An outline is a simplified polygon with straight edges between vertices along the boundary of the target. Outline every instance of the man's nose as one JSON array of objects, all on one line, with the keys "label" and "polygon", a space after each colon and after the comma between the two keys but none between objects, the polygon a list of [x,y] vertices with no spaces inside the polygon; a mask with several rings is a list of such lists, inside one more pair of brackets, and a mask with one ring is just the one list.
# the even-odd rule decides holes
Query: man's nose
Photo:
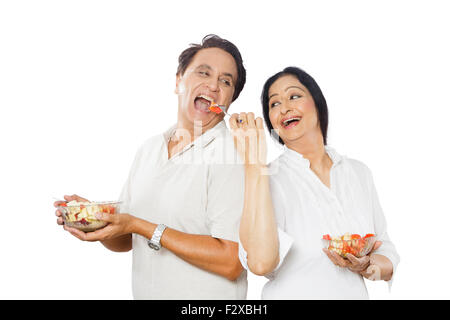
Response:
[{"label": "man's nose", "polygon": [[210,90],[214,92],[218,90],[219,87],[218,82],[220,80],[210,77],[212,78],[208,79],[207,85],[209,89]]}]

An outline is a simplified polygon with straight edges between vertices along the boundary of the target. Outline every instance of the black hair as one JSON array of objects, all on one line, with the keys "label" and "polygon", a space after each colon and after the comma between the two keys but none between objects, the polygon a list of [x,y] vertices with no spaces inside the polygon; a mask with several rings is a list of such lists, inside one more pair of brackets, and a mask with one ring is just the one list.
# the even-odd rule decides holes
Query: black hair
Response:
[{"label": "black hair", "polygon": [[176,75],[183,75],[196,53],[202,49],[209,48],[219,48],[227,52],[234,58],[237,68],[237,78],[235,86],[235,90],[233,95],[232,100],[233,101],[237,99],[245,84],[246,80],[246,72],[241,55],[237,47],[233,43],[218,36],[213,34],[210,34],[204,37],[201,44],[190,44],[190,47],[184,50],[180,55],[178,60],[179,62]]},{"label": "black hair", "polygon": [[264,119],[267,127],[271,135],[280,143],[284,145],[283,141],[273,129],[269,116],[270,107],[269,106],[269,89],[274,82],[281,77],[287,75],[292,75],[296,77],[302,85],[308,89],[314,101],[323,138],[324,144],[325,146],[327,143],[328,115],[328,109],[326,101],[320,88],[314,79],[304,71],[296,67],[287,67],[282,71],[277,73],[269,78],[264,84],[261,97]]}]

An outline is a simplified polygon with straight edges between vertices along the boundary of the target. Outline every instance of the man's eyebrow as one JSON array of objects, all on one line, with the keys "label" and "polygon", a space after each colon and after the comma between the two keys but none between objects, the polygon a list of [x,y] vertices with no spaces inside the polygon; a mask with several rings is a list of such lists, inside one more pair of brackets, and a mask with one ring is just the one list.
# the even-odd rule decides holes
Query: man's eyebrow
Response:
[{"label": "man's eyebrow", "polygon": [[302,91],[306,93],[307,92],[303,89],[297,86],[291,86],[285,89],[285,91],[286,91],[292,88],[296,88],[301,90]]},{"label": "man's eyebrow", "polygon": [[211,66],[210,66],[206,64],[201,64],[203,65],[199,65],[196,69],[202,68],[206,68],[211,70],[212,69]]},{"label": "man's eyebrow", "polygon": [[[206,64],[202,64],[198,66],[197,65],[196,70],[198,69],[205,68],[209,70],[212,70],[212,67]],[[222,76],[230,77],[230,78],[234,80],[233,74],[226,72],[221,74],[223,75]]]},{"label": "man's eyebrow", "polygon": [[222,76],[229,77],[234,80],[234,78],[232,74],[230,73],[224,72],[226,73],[221,74],[224,75]]}]

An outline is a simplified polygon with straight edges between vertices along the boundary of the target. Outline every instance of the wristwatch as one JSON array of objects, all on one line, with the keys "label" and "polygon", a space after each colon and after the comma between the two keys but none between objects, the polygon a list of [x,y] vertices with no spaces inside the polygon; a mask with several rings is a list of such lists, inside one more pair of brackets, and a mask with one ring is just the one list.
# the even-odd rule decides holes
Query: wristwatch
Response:
[{"label": "wristwatch", "polygon": [[156,250],[160,250],[161,249],[161,245],[160,241],[163,233],[167,226],[163,224],[159,224],[156,228],[151,239],[148,240],[148,246],[152,249]]}]

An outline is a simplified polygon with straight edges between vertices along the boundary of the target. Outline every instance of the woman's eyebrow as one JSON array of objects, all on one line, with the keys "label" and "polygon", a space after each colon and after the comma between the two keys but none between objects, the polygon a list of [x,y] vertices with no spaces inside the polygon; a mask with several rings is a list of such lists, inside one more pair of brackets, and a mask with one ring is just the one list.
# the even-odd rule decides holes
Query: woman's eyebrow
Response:
[{"label": "woman's eyebrow", "polygon": [[292,88],[296,88],[301,90],[302,91],[306,93],[305,90],[297,86],[291,86],[285,89],[285,91],[286,91]]},{"label": "woman's eyebrow", "polygon": [[271,95],[270,95],[268,99],[270,100],[272,97],[277,95],[279,94],[275,93]]}]

